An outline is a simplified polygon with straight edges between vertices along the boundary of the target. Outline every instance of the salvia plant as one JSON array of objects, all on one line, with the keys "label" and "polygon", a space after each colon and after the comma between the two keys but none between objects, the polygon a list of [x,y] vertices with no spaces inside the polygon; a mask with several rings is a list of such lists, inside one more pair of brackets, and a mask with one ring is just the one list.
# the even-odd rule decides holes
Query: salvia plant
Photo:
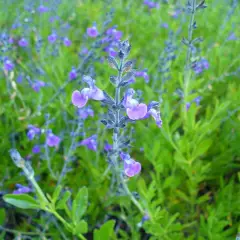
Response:
[{"label": "salvia plant", "polygon": [[110,0],[101,1],[91,0],[80,1],[54,0],[9,0],[0,2],[0,148],[1,155],[0,168],[0,239],[29,239],[33,240],[46,239],[140,240],[183,240],[225,240],[238,239],[240,231],[240,157],[239,91],[240,62],[239,53],[240,35],[239,22],[240,8],[238,0],[174,0],[130,0],[126,1]]}]

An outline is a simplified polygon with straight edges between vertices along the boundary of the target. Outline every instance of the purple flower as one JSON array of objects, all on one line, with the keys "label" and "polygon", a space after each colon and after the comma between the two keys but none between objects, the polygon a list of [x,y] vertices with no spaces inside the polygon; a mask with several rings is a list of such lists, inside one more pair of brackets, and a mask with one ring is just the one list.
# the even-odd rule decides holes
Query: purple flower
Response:
[{"label": "purple flower", "polygon": [[238,40],[238,39],[233,31],[232,34],[231,32],[227,39],[229,41],[230,41],[233,40],[231,41],[237,40]]},{"label": "purple flower", "polygon": [[14,65],[11,60],[7,59],[4,61],[4,69],[7,71],[12,71],[14,67]]},{"label": "purple flower", "polygon": [[96,38],[98,35],[98,31],[96,27],[97,26],[92,26],[94,27],[87,28],[87,35],[92,38]]},{"label": "purple flower", "polygon": [[23,75],[21,74],[19,74],[16,80],[18,84],[19,83],[22,83],[23,77]]},{"label": "purple flower", "polygon": [[40,135],[41,133],[41,129],[37,127],[36,127],[33,125],[28,125],[28,129],[27,136],[29,140],[33,140],[36,135]]},{"label": "purple flower", "polygon": [[69,40],[66,36],[63,40],[64,45],[67,47],[71,46],[72,43],[71,40]]},{"label": "purple flower", "polygon": [[53,33],[48,36],[48,40],[50,43],[54,43],[57,39],[57,34],[55,33]]},{"label": "purple flower", "polygon": [[83,79],[89,86],[89,88],[85,88],[80,91],[76,90],[72,93],[72,101],[73,105],[77,106],[77,107],[81,108],[85,106],[88,100],[88,99],[92,99],[100,101],[104,99],[104,96],[103,91],[95,86],[94,81],[91,77],[87,76],[84,76]]},{"label": "purple flower", "polygon": [[[122,36],[122,32],[115,29],[117,28],[115,26],[110,28],[106,31],[106,34],[110,37],[112,37],[114,41],[118,41],[120,40]],[[106,39],[108,39],[107,37]]]},{"label": "purple flower", "polygon": [[147,113],[144,117],[143,119],[145,119],[151,116],[153,117],[158,127],[161,128],[162,126],[162,121],[160,113],[160,111],[155,109],[157,106],[158,108],[158,102],[153,101],[149,103],[147,109],[148,107],[148,111]]},{"label": "purple flower", "polygon": [[181,10],[180,9],[176,9],[172,14],[171,16],[176,19],[177,18],[179,18],[177,17],[181,14]]},{"label": "purple flower", "polygon": [[209,67],[209,63],[205,58],[201,58],[198,62],[194,63],[193,67],[193,71],[194,70],[196,74],[199,74],[203,72],[203,71],[208,69]]},{"label": "purple flower", "polygon": [[14,43],[14,39],[11,37],[9,37],[9,41],[8,39],[9,44],[13,44]]},{"label": "purple flower", "polygon": [[148,0],[144,0],[143,4],[147,5],[149,8],[149,9],[154,8],[159,8],[159,4]]},{"label": "purple flower", "polygon": [[149,77],[147,73],[147,69],[144,69],[146,70],[136,72],[135,75],[137,77],[143,77],[146,83],[150,82],[149,81]]},{"label": "purple flower", "polygon": [[88,49],[85,47],[84,47],[81,52],[81,53],[85,55],[88,54]]},{"label": "purple flower", "polygon": [[72,80],[76,79],[77,77],[77,72],[75,68],[73,66],[72,69],[69,73],[69,79]]},{"label": "purple flower", "polygon": [[127,114],[130,119],[134,120],[138,120],[143,118],[147,113],[147,105],[143,103],[140,103],[136,100],[132,98],[135,92],[133,89],[128,89],[128,90],[125,95],[124,99],[124,103],[123,104],[126,109]]},{"label": "purple flower", "polygon": [[32,191],[29,187],[24,186],[20,184],[16,184],[16,187],[17,189],[13,191],[13,194],[21,194],[28,193]]},{"label": "purple flower", "polygon": [[50,147],[57,147],[59,144],[61,140],[60,137],[57,136],[50,132],[50,133],[47,134],[46,144]]},{"label": "purple flower", "polygon": [[35,145],[32,149],[32,153],[36,154],[40,153],[41,149],[40,145]]},{"label": "purple flower", "polygon": [[18,41],[18,45],[22,47],[27,47],[28,45],[28,41],[24,38],[22,38]]},{"label": "purple flower", "polygon": [[94,117],[92,116],[94,116],[94,112],[90,106],[83,108],[78,108],[77,113],[80,118],[85,120],[86,118],[87,120],[88,116]]},{"label": "purple flower", "polygon": [[49,9],[47,9],[49,8],[43,5],[40,5],[37,10],[39,11],[37,12],[43,13],[48,12]]},{"label": "purple flower", "polygon": [[189,102],[187,102],[185,108],[186,106],[186,111],[188,111],[191,105],[191,103]]},{"label": "purple flower", "polygon": [[104,149],[106,152],[111,151],[113,148],[113,146],[107,142],[105,142]]},{"label": "purple flower", "polygon": [[111,47],[107,47],[103,50],[105,51],[110,55],[108,56],[115,57],[116,57],[117,53],[117,51],[113,50],[115,49]]},{"label": "purple flower", "polygon": [[200,102],[202,98],[203,97],[199,96],[197,97],[193,100],[196,104],[198,107],[200,104]]},{"label": "purple flower", "polygon": [[130,157],[130,155],[126,153],[122,152],[120,153],[120,157],[124,162],[124,170],[125,174],[129,177],[132,177],[140,173],[141,169],[141,164]]},{"label": "purple flower", "polygon": [[41,88],[45,86],[46,85],[45,82],[37,80],[35,80],[35,81],[32,85],[33,90],[37,92],[39,92]]},{"label": "purple flower", "polygon": [[92,136],[81,141],[79,145],[85,146],[89,149],[95,151],[97,151],[97,135],[95,134],[96,135],[92,135]]},{"label": "purple flower", "polygon": [[166,29],[169,27],[168,23],[162,23],[162,25],[161,26]]}]

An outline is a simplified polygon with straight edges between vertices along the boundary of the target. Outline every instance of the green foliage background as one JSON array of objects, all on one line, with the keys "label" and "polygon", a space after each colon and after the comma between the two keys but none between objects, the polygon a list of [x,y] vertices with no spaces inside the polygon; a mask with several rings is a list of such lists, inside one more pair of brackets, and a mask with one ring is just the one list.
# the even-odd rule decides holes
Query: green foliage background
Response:
[{"label": "green foliage background", "polygon": [[[173,32],[182,27],[182,32],[176,36],[175,43],[178,47],[176,60],[171,65],[171,79],[166,83],[161,110],[163,125],[162,129],[158,129],[153,120],[137,121],[134,125],[135,131],[133,135],[135,139],[132,157],[142,163],[142,173],[128,181],[130,189],[139,193],[141,204],[151,218],[140,227],[142,217],[128,197],[120,196],[109,192],[111,171],[104,174],[108,166],[102,150],[95,153],[81,147],[76,150],[77,161],[73,165],[73,169],[64,180],[64,189],[72,191],[72,196],[76,196],[79,188],[85,185],[88,189],[89,201],[84,219],[88,224],[87,239],[92,239],[93,232],[111,218],[115,220],[115,233],[100,239],[166,239],[229,240],[235,238],[240,229],[239,221],[240,217],[240,95],[239,72],[235,75],[230,73],[237,71],[240,64],[240,41],[226,41],[234,25],[235,34],[240,38],[239,3],[230,19],[225,18],[231,7],[231,1],[207,1],[208,8],[196,14],[198,28],[194,32],[194,37],[203,36],[204,40],[200,45],[201,53],[209,62],[210,66],[209,70],[191,80],[190,89],[196,92],[188,97],[190,101],[200,94],[203,98],[199,107],[192,103],[185,120],[183,103],[175,91],[183,88],[183,74],[187,50],[181,42],[183,36],[187,36],[188,17],[182,14],[178,19],[173,19],[170,14],[175,4],[162,4],[159,9],[148,10],[140,1],[122,1],[114,0],[108,5],[103,1],[64,1],[58,14],[71,24],[70,37],[73,43],[71,47],[62,49],[58,58],[46,58],[43,52],[30,60],[22,49],[17,49],[15,57],[20,59],[20,66],[28,72],[27,63],[39,64],[53,81],[54,88],[43,88],[39,94],[24,88],[20,85],[8,92],[4,74],[0,75],[0,182],[0,188],[5,191],[12,192],[16,183],[26,184],[26,179],[12,163],[8,153],[9,148],[16,147],[24,157],[31,151],[33,144],[27,140],[26,131],[28,124],[42,125],[44,121],[44,111],[49,113],[57,119],[51,127],[56,133],[67,127],[63,117],[64,112],[73,120],[75,109],[70,103],[72,91],[79,87],[76,83],[68,84],[65,95],[59,95],[41,114],[34,117],[36,106],[48,103],[49,99],[66,80],[69,69],[78,62],[77,52],[82,46],[81,37],[94,20],[100,26],[106,12],[113,7],[115,11],[112,25],[116,25],[131,42],[132,50],[130,57],[137,60],[136,67],[148,68],[151,83],[147,84],[140,77],[133,88],[143,90],[144,101],[158,100],[159,96],[155,90],[159,88],[160,81],[156,81],[156,86],[152,87],[154,77],[161,78],[157,71],[158,59],[162,52],[169,31],[159,26],[166,21]],[[13,236],[26,236],[20,232],[38,232],[36,225],[45,226],[45,239],[62,239],[63,234],[69,239],[74,239],[64,228],[57,229],[51,216],[35,210],[20,210],[0,201],[0,230],[2,239],[8,239],[6,234],[12,231]],[[46,162],[34,155],[32,163],[36,175],[41,176],[39,183],[45,193],[53,194],[57,181],[50,175]],[[15,2],[6,4],[1,1],[0,6],[0,28],[4,29],[11,24],[15,18],[15,9],[23,7],[23,3]],[[111,93],[112,89],[108,80],[113,71],[104,63],[95,63],[98,87]],[[51,161],[54,172],[60,171],[64,161],[65,150],[60,150]],[[50,33],[47,16],[40,18],[36,16],[33,20],[41,22],[41,35],[47,37]],[[105,130],[99,125],[99,150],[103,148],[104,141],[111,138],[111,132]],[[97,125],[97,113],[95,119],[87,119],[86,126]],[[7,81],[15,81],[19,70],[17,67]],[[63,137],[64,147],[68,148],[71,140],[68,135]],[[95,112],[103,113],[104,109],[99,109],[99,103],[93,101]],[[10,222],[9,231],[3,228]],[[30,239],[43,239],[41,235]],[[31,221],[27,221],[27,216],[31,216]],[[12,146],[14,137],[16,146]],[[142,146],[145,152],[139,151]]]}]

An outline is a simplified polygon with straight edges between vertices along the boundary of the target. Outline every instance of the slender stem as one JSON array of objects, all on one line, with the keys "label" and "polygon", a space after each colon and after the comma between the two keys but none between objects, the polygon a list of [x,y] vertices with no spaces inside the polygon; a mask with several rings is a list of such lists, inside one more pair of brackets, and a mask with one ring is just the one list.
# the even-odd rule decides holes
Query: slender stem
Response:
[{"label": "slender stem", "polygon": [[185,120],[186,118],[186,113],[185,108],[187,101],[187,100],[189,93],[189,85],[191,77],[191,72],[192,74],[191,67],[191,61],[190,61],[192,50],[191,46],[192,42],[193,34],[193,27],[195,15],[196,0],[192,0],[192,11],[190,21],[188,27],[188,40],[187,38],[189,45],[187,51],[185,67],[184,72],[184,104]]},{"label": "slender stem", "polygon": [[37,232],[24,232],[20,231],[7,228],[0,226],[0,230],[1,230],[12,233],[16,234],[27,235],[32,236],[36,235],[45,236],[52,236],[52,234],[44,234],[40,232],[39,233]]}]

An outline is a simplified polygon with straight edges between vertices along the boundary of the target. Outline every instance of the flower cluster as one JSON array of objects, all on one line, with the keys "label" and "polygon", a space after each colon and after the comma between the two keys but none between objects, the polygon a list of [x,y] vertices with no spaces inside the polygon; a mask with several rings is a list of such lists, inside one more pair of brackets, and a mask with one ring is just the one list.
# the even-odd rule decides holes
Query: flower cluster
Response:
[{"label": "flower cluster", "polygon": [[[118,140],[120,129],[124,129],[128,122],[132,121],[145,119],[152,116],[158,127],[162,127],[162,122],[160,114],[158,102],[153,101],[148,104],[142,103],[134,98],[135,90],[131,88],[126,89],[121,101],[121,89],[126,88],[130,83],[130,79],[135,76],[135,72],[133,69],[133,61],[126,61],[126,60],[131,48],[127,40],[119,43],[119,50],[117,55],[119,59],[119,63],[114,57],[109,56],[108,59],[109,65],[113,68],[118,70],[118,76],[110,76],[110,82],[116,87],[115,100],[105,92],[97,87],[94,80],[89,76],[83,76],[83,81],[89,86],[80,90],[75,90],[72,94],[72,104],[80,109],[85,107],[89,99],[100,101],[109,108],[105,119],[102,119],[102,123],[108,127],[106,128],[114,129],[114,142],[113,146],[109,145],[105,145],[105,149],[108,153],[111,163],[111,152],[121,152],[121,157],[124,161],[124,171],[127,176],[132,177],[141,171],[141,164],[132,159],[127,153],[123,153],[122,148],[126,148],[130,141],[125,141],[122,143]],[[95,135],[81,141],[79,145],[85,145],[90,149],[96,151],[97,145],[97,136]],[[146,77],[145,72],[138,72],[136,75]]]},{"label": "flower cluster", "polygon": [[159,8],[159,3],[156,3],[152,1],[148,0],[144,0],[143,3],[144,5],[148,6],[149,9],[155,8]]},{"label": "flower cluster", "polygon": [[[51,131],[50,129],[46,131],[46,144],[50,147],[57,147],[59,144],[61,140],[60,137],[59,137],[52,133],[52,129]],[[29,125],[28,128],[27,136],[30,141],[34,139],[37,135],[39,137],[43,131],[39,128],[33,125]],[[35,145],[32,150],[33,153],[39,153],[40,151],[40,147],[39,145]]]}]

